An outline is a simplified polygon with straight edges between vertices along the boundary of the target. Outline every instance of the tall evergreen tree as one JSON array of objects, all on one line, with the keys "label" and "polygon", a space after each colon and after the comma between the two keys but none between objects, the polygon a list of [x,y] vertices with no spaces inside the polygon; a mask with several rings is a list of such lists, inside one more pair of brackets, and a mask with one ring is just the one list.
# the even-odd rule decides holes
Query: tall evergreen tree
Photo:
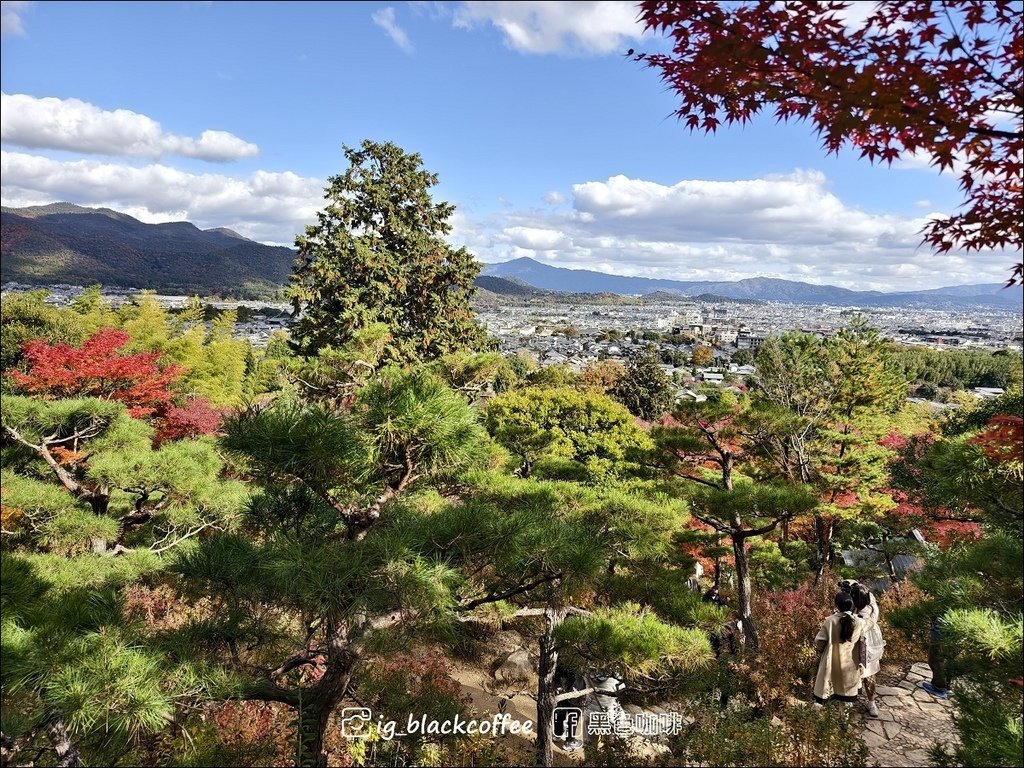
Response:
[{"label": "tall evergreen tree", "polygon": [[817,562],[819,576],[831,557],[836,526],[844,518],[872,517],[892,505],[891,499],[879,492],[886,481],[885,464],[892,454],[878,444],[888,429],[887,418],[897,411],[905,398],[907,384],[894,360],[888,343],[859,317],[827,341],[809,334],[793,333],[768,341],[757,355],[758,375],[753,395],[757,450],[766,468],[789,482],[808,484],[815,488],[823,505],[815,513]]},{"label": "tall evergreen tree", "polygon": [[366,139],[359,149],[344,148],[350,166],[344,174],[331,177],[325,194],[328,204],[318,214],[318,222],[295,239],[299,252],[290,287],[291,298],[299,317],[290,330],[297,349],[309,356],[328,346],[337,347],[349,341],[358,331],[374,323],[384,323],[391,335],[390,357],[397,360],[430,359],[449,352],[483,346],[487,336],[476,322],[469,302],[479,265],[465,248],[453,248],[443,239],[451,230],[452,204],[432,200],[429,189],[438,183],[437,176],[422,169],[421,156],[407,153],[393,143],[376,143]]}]

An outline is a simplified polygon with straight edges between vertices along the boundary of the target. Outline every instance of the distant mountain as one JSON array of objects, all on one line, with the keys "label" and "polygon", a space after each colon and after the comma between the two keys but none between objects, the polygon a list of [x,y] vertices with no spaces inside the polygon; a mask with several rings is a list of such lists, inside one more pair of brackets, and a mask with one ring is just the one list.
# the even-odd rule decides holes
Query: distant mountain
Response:
[{"label": "distant mountain", "polygon": [[594,271],[554,267],[524,257],[507,262],[485,265],[482,275],[519,279],[544,290],[560,292],[610,292],[622,295],[645,295],[657,292],[675,293],[691,297],[710,294],[728,299],[741,299],[803,304],[827,304],[844,306],[955,309],[984,307],[1020,311],[1024,300],[1020,289],[1003,290],[1001,284],[983,284],[898,293],[884,293],[876,291],[857,291],[826,285],[817,285],[765,277],[748,278],[736,281],[685,281],[611,275]]},{"label": "distant mountain", "polygon": [[226,228],[203,230],[188,222],[148,224],[110,209],[81,207],[66,202],[43,206],[0,209],[0,280],[33,284],[64,283],[84,285],[97,282],[107,285],[153,289],[163,293],[248,296],[272,294],[288,281],[296,254],[290,248],[262,245]]},{"label": "distant mountain", "polygon": [[511,278],[481,275],[475,281],[476,287],[504,296],[536,296],[548,294],[549,292],[532,286],[518,278]]},{"label": "distant mountain", "polygon": [[[290,248],[262,245],[224,227],[202,230],[187,221],[148,225],[126,214],[105,208],[87,208],[63,202],[42,206],[0,209],[0,282],[92,284],[152,289],[167,294],[216,294],[241,297],[266,297],[288,283],[296,253]],[[891,294],[759,277],[730,282],[669,280],[611,275],[589,270],[573,270],[546,265],[526,257],[498,264],[486,265],[475,283],[496,302],[498,297],[528,297],[552,302],[585,300],[609,303],[638,300],[620,297],[700,297],[701,301],[742,300],[871,307],[878,306],[951,309],[974,308],[1023,309],[1020,289],[1004,290],[1000,284],[979,284]]]}]

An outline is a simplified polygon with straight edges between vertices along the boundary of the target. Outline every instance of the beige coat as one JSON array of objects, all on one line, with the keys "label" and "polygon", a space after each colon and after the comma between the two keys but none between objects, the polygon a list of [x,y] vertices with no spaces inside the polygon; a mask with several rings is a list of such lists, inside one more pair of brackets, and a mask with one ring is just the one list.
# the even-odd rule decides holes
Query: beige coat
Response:
[{"label": "beige coat", "polygon": [[814,696],[820,700],[827,700],[834,697],[845,700],[855,700],[861,686],[862,672],[855,655],[855,647],[864,630],[865,622],[857,616],[850,614],[854,621],[854,630],[851,639],[845,642],[840,641],[840,621],[842,614],[835,613],[824,621],[815,640],[815,646],[820,655],[820,660],[814,688]]}]

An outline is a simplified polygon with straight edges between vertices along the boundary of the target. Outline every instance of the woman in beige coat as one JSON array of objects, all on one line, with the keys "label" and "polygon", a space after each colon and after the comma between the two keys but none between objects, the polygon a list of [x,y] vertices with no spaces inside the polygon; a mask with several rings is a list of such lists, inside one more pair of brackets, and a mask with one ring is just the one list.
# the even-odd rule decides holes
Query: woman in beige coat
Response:
[{"label": "woman in beige coat", "polygon": [[861,684],[863,669],[855,655],[855,647],[864,630],[864,621],[853,613],[854,603],[850,595],[842,592],[835,596],[836,612],[824,621],[815,640],[815,647],[821,656],[814,688],[814,699],[822,704],[833,699],[851,703],[856,701]]}]

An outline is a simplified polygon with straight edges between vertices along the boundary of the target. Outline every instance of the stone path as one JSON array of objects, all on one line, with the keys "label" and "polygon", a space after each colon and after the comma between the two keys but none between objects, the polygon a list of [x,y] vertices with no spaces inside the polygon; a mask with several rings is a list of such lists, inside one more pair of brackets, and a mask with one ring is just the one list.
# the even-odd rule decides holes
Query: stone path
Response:
[{"label": "stone path", "polygon": [[869,764],[896,768],[908,768],[932,765],[928,751],[935,743],[944,742],[951,745],[958,741],[952,718],[953,704],[951,699],[936,699],[919,686],[922,681],[932,679],[928,664],[916,663],[908,670],[884,666],[877,676],[878,718],[869,717],[858,709],[854,717],[863,726],[862,737],[870,751]]}]

